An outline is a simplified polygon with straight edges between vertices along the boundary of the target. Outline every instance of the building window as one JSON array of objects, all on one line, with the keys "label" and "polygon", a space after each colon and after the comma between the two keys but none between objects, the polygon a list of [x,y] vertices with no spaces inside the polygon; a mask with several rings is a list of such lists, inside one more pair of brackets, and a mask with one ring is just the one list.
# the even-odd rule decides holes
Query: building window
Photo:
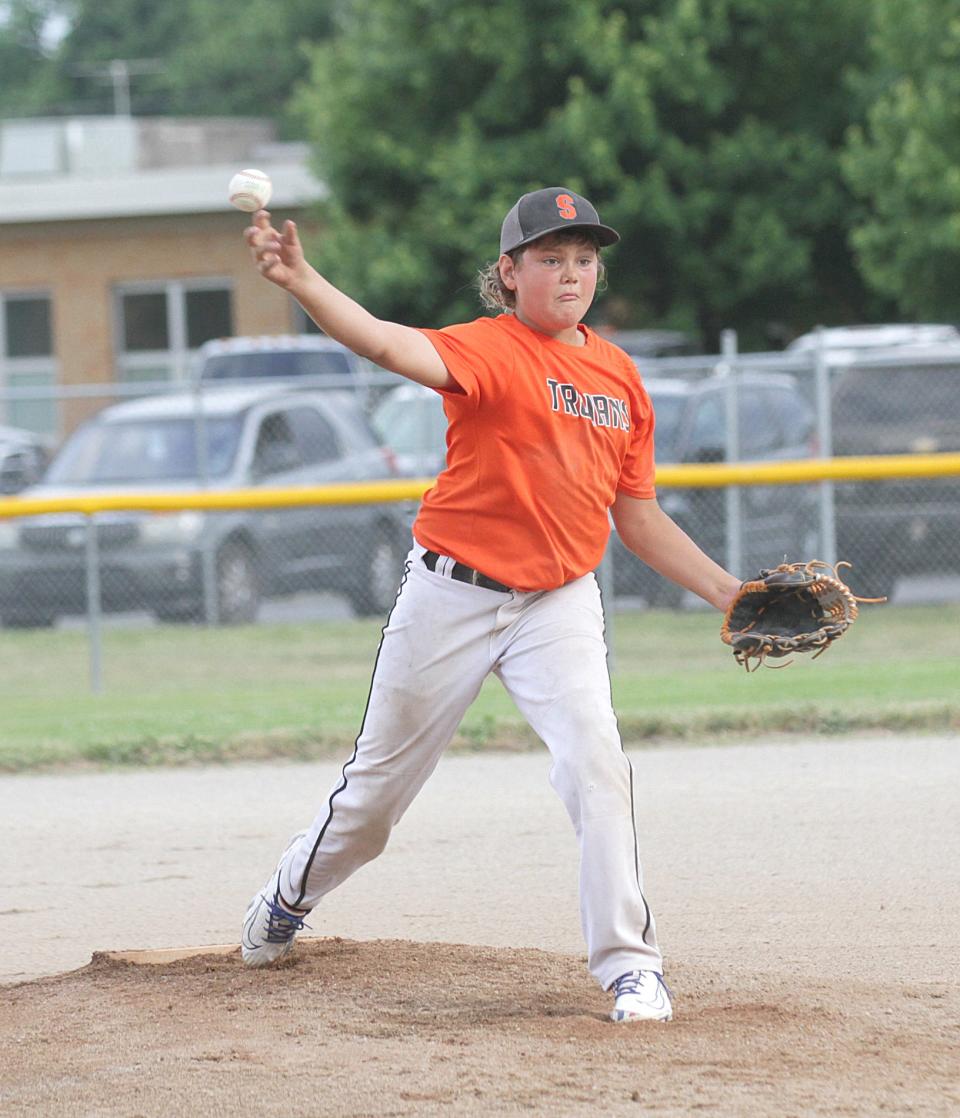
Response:
[{"label": "building window", "polygon": [[46,295],[16,295],[5,298],[4,305],[6,351],[5,356],[12,358],[39,357],[48,357],[52,355],[52,336],[50,306],[50,298]]},{"label": "building window", "polygon": [[47,292],[0,291],[0,422],[49,434],[57,431],[57,410],[53,390],[58,375],[53,352],[51,300]]},{"label": "building window", "polygon": [[195,351],[207,340],[233,334],[232,299],[229,281],[216,279],[123,285],[115,293],[117,371],[119,379],[127,381],[182,381],[189,378]]},{"label": "building window", "polygon": [[132,293],[121,295],[121,321],[123,350],[130,353],[166,350],[170,348],[167,306],[167,293]]},{"label": "building window", "polygon": [[230,336],[232,332],[231,298],[229,290],[220,289],[186,291],[186,323],[188,348],[195,349],[210,339]]}]

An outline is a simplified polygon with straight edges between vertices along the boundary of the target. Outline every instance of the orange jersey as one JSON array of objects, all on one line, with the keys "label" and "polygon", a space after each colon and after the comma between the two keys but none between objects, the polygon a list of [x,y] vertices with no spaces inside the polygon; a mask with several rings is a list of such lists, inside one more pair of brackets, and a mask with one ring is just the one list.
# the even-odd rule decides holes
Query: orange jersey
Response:
[{"label": "orange jersey", "polygon": [[584,346],[570,346],[528,328],[511,313],[440,329],[424,330],[462,391],[442,391],[448,423],[448,464],[424,499],[413,529],[420,545],[455,559],[517,589],[530,591],[554,589],[594,569],[603,557],[609,533],[608,510],[619,491],[638,498],[654,498],[654,411],[633,362],[624,352],[582,325]]}]

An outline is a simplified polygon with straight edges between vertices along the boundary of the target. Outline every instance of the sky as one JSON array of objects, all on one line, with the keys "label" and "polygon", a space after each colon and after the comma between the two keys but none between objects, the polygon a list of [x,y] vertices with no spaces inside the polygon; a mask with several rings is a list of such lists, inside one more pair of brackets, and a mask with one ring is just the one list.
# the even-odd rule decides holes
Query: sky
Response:
[{"label": "sky", "polygon": [[[65,13],[53,13],[47,19],[41,37],[44,48],[48,51],[53,51],[69,30],[69,21]],[[9,20],[10,4],[4,0],[0,0],[0,27],[5,26]]]}]

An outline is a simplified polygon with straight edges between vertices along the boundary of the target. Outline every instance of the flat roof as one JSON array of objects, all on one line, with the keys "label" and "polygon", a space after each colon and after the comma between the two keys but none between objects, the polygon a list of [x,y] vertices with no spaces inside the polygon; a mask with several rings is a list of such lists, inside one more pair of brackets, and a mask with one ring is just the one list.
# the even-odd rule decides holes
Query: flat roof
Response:
[{"label": "flat roof", "polygon": [[[228,183],[233,174],[242,168],[238,164],[117,171],[102,175],[74,174],[51,176],[21,176],[0,178],[0,212],[3,224],[9,224],[212,213],[232,210],[227,198]],[[279,209],[300,208],[325,198],[327,190],[304,162],[287,160],[275,163],[262,159],[259,165],[272,179],[273,191],[270,206]]]}]

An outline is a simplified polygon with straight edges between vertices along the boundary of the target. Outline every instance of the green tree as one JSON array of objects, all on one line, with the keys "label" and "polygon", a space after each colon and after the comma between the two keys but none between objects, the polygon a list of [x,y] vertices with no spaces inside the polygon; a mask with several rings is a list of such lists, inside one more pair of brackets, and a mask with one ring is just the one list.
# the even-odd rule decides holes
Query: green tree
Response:
[{"label": "green tree", "polygon": [[960,0],[914,0],[908,5],[892,0],[875,0],[875,14],[870,40],[872,65],[861,77],[861,87],[874,95],[864,125],[851,128],[843,168],[850,185],[865,204],[851,236],[864,276],[879,292],[894,299],[902,314],[935,319],[960,320]]},{"label": "green tree", "polygon": [[496,254],[492,231],[520,190],[561,182],[590,195],[625,237],[610,256],[613,291],[603,312],[631,325],[662,323],[692,328],[712,343],[722,326],[739,326],[748,341],[766,341],[772,323],[788,334],[818,319],[848,318],[864,298],[845,243],[850,199],[841,180],[837,159],[852,108],[842,77],[845,64],[862,56],[867,0],[506,0],[483,6],[451,0],[342,0],[333,37],[312,50],[312,70],[297,105],[316,144],[319,172],[331,188],[328,229],[317,249],[323,266],[338,281],[386,314],[410,321],[451,321],[477,310],[469,285],[476,266]]},{"label": "green tree", "polygon": [[191,0],[190,33],[170,58],[167,74],[172,112],[262,116],[278,119],[290,132],[293,122],[286,109],[295,84],[306,76],[308,69],[306,46],[322,40],[331,32],[330,0],[248,0],[241,18],[237,18],[235,6],[223,0]]},{"label": "green tree", "polygon": [[63,80],[71,88],[74,104],[82,106],[84,111],[112,112],[114,108],[113,89],[107,68],[113,60],[124,61],[131,69],[130,101],[133,111],[142,114],[163,114],[172,111],[171,86],[166,73],[168,63],[189,35],[191,0],[164,0],[163,4],[148,0],[77,0],[77,10],[70,33],[64,39],[57,61]]},{"label": "green tree", "polygon": [[56,80],[55,69],[45,37],[45,31],[51,18],[62,7],[54,0],[10,0],[0,8],[0,115],[27,116],[43,110],[56,99]]},{"label": "green tree", "polygon": [[[19,112],[112,113],[115,106],[109,67],[112,60],[122,60],[131,67],[130,98],[135,115],[251,115],[272,117],[287,125],[286,105],[294,85],[308,71],[303,43],[314,43],[328,34],[330,0],[284,0],[249,0],[240,19],[235,5],[224,0],[18,0],[11,0],[11,19],[0,30],[0,64],[0,95],[0,106],[15,106]],[[53,10],[69,15],[69,30],[52,54],[44,55],[40,44],[43,23]],[[43,83],[36,80],[36,68],[41,61],[45,67]]]}]

